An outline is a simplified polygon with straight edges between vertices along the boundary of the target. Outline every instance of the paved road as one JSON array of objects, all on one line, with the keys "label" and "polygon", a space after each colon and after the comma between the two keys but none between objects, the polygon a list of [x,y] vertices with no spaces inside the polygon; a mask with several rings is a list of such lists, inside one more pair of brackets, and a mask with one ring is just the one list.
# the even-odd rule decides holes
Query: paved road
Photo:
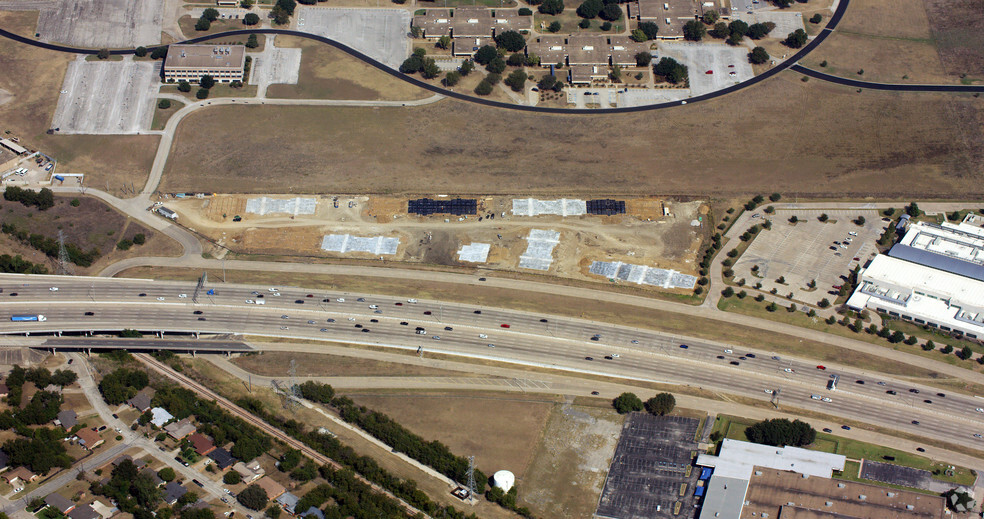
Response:
[{"label": "paved road", "polygon": [[230,352],[247,352],[253,350],[248,345],[240,341],[186,340],[169,339],[165,340],[114,338],[67,337],[52,337],[45,341],[40,347],[48,349],[89,349],[96,350],[125,348],[132,351],[158,351],[162,349],[179,352],[199,351]]},{"label": "paved road", "polygon": [[[145,329],[199,329],[203,332],[302,338],[435,352],[585,374],[708,388],[748,398],[769,400],[766,390],[781,389],[783,402],[787,405],[901,430],[914,434],[973,440],[972,433],[984,430],[984,413],[975,412],[979,399],[954,393],[938,396],[939,389],[831,363],[819,371],[815,362],[753,349],[743,349],[719,343],[682,338],[661,333],[582,320],[431,301],[412,304],[398,298],[367,295],[362,303],[353,295],[320,292],[310,299],[303,289],[282,289],[280,298],[266,293],[266,306],[244,304],[254,290],[267,288],[243,285],[222,285],[215,296],[197,305],[177,298],[191,283],[102,280],[96,288],[79,280],[60,278],[60,289],[52,293],[44,282],[18,287],[19,296],[0,299],[0,311],[40,313],[48,317],[45,323],[0,322],[0,332],[48,328],[77,329],[117,329],[122,326]],[[837,392],[824,389],[831,373],[842,375]],[[207,321],[198,321],[194,309],[200,309]],[[830,403],[812,399],[811,395],[831,398]],[[413,333],[417,326],[426,329],[424,334]],[[94,316],[83,316],[84,310],[94,311]]]},{"label": "paved road", "polygon": [[977,93],[984,92],[984,85],[945,85],[923,84],[893,84],[862,81],[833,75],[813,70],[796,63],[789,68],[794,71],[820,80],[853,87],[866,89],[901,92],[944,92],[967,93]]},{"label": "paved road", "polygon": [[[824,29],[794,55],[765,72],[747,81],[713,92],[690,98],[685,101],[673,101],[647,105],[618,108],[602,108],[590,110],[519,105],[486,99],[445,89],[422,81],[412,76],[406,75],[350,47],[329,38],[305,32],[282,29],[254,29],[230,31],[192,39],[177,43],[195,43],[214,39],[252,34],[282,34],[311,39],[334,47],[396,78],[441,95],[486,106],[531,112],[575,115],[625,113],[661,109],[710,100],[752,86],[773,76],[789,68],[822,43],[837,25],[848,7],[850,0],[842,0]],[[75,48],[41,42],[0,29],[0,36],[29,45],[56,51],[84,54],[96,54],[98,49]],[[132,49],[111,50],[111,54],[133,54]]]}]

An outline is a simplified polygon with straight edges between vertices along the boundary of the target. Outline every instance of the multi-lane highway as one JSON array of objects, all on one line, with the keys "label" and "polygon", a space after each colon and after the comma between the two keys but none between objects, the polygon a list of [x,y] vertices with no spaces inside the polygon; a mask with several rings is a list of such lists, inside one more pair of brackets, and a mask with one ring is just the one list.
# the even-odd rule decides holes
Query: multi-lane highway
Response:
[{"label": "multi-lane highway", "polygon": [[[217,285],[212,295],[200,290],[197,304],[193,301],[194,283],[138,280],[0,276],[0,333],[85,332],[134,328],[151,331],[280,336],[375,345],[495,360],[619,378],[684,385],[765,400],[773,398],[767,391],[779,391],[779,404],[847,418],[927,436],[956,438],[984,442],[972,435],[984,431],[984,400],[831,364],[818,368],[817,362],[789,357],[780,352],[762,351],[682,338],[652,331],[589,321],[475,306],[382,296],[357,295],[282,287],[235,285]],[[9,316],[15,314],[43,314],[44,322],[11,322]],[[826,389],[833,373],[840,376],[836,390]]]}]

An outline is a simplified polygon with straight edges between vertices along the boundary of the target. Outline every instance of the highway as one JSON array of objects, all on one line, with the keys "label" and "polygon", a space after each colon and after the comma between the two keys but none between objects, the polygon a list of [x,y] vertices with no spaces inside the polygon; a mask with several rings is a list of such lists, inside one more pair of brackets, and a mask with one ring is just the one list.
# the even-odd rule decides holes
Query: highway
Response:
[{"label": "highway", "polygon": [[[597,322],[468,305],[423,301],[412,303],[396,297],[347,294],[280,287],[277,296],[265,286],[221,285],[213,296],[201,295],[198,304],[193,303],[194,283],[115,279],[58,278],[55,292],[50,280],[14,285],[9,280],[42,279],[0,276],[0,333],[117,330],[121,328],[286,337],[383,346],[552,368],[576,373],[684,385],[763,400],[772,398],[765,390],[780,390],[781,405],[847,418],[923,436],[959,438],[974,446],[974,432],[984,433],[984,414],[976,411],[984,400],[952,392],[938,397],[939,390],[830,363],[820,370],[815,362],[788,357],[779,352],[751,350]],[[9,314],[45,314],[46,322],[10,322]],[[833,373],[841,376],[837,390],[825,388]],[[246,299],[266,301],[265,305],[247,304]],[[415,333],[417,327],[424,328],[425,334]],[[830,398],[828,403],[811,397]]]}]

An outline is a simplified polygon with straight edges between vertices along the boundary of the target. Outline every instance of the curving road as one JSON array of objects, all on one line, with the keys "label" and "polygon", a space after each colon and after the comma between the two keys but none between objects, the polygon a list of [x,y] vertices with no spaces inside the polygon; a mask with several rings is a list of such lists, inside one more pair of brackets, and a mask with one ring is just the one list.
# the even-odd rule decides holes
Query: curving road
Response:
[{"label": "curving road", "polygon": [[[295,36],[314,40],[331,46],[367,63],[385,73],[423,89],[451,98],[491,107],[530,112],[574,115],[627,113],[662,109],[714,99],[754,85],[766,80],[791,67],[824,41],[840,21],[849,5],[849,0],[841,0],[825,28],[806,45],[789,58],[767,71],[747,81],[713,92],[690,98],[684,101],[672,101],[649,105],[619,108],[584,109],[554,108],[518,105],[486,99],[448,90],[425,82],[402,73],[338,41],[325,37],[300,31],[284,29],[244,29],[213,34],[174,43],[179,44],[197,43],[223,37],[253,34],[267,34]],[[1,29],[0,36],[29,45],[55,51],[82,54],[95,54],[100,51],[93,49],[79,48],[41,42]],[[134,53],[133,49],[110,50],[111,54],[125,55]]]},{"label": "curving road", "polygon": [[974,93],[984,92],[984,85],[949,85],[880,83],[863,81],[831,75],[805,67],[797,63],[791,66],[790,69],[816,79],[852,87],[876,90],[902,92],[941,92]]}]

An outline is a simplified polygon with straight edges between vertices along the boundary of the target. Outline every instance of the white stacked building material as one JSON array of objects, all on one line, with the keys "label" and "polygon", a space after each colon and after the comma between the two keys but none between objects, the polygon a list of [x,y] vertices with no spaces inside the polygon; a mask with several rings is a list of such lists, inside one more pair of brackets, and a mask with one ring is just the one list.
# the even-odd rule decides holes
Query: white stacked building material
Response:
[{"label": "white stacked building material", "polygon": [[552,254],[554,249],[559,242],[560,233],[556,231],[546,230],[532,229],[527,239],[528,246],[525,252],[520,256],[519,267],[528,269],[545,271],[548,270],[553,260]]},{"label": "white stacked building material", "polygon": [[291,214],[295,216],[303,214],[314,214],[317,204],[315,198],[303,198],[279,199],[264,197],[247,199],[246,212],[262,215],[277,213]]},{"label": "white stacked building material", "polygon": [[368,237],[360,237],[347,234],[339,235],[333,234],[324,236],[321,248],[328,251],[341,253],[356,252],[367,252],[376,255],[395,255],[400,242],[399,238],[392,238],[380,236]]},{"label": "white stacked building material", "polygon": [[548,200],[541,200],[530,198],[525,199],[513,199],[513,203],[512,214],[520,216],[554,215],[567,216],[576,216],[586,214],[586,203],[584,200],[570,199]]},{"label": "white stacked building material", "polygon": [[482,263],[486,262],[490,249],[490,244],[484,243],[472,243],[467,245],[463,245],[457,252],[459,261]]},{"label": "white stacked building material", "polygon": [[657,268],[620,262],[607,262],[595,261],[589,268],[590,273],[608,278],[666,288],[678,288],[693,289],[697,280],[695,276],[683,274],[673,270]]}]

